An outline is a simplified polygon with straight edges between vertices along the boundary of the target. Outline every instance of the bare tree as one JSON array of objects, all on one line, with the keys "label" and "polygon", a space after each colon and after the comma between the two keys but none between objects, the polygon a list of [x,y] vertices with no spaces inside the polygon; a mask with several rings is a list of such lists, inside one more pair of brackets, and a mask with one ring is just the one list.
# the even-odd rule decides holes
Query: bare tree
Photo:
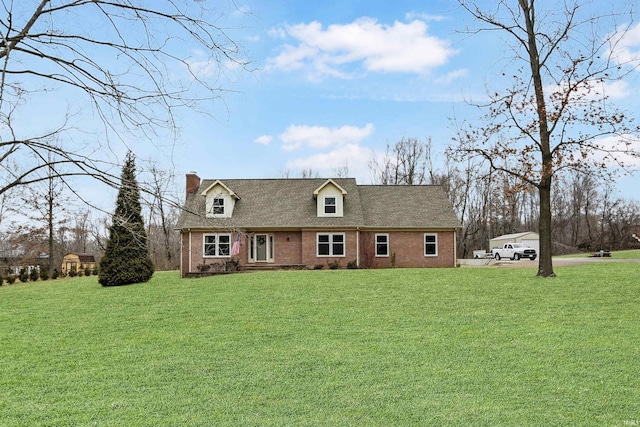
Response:
[{"label": "bare tree", "polygon": [[[107,146],[114,137],[123,139],[126,132],[151,139],[163,128],[171,132],[177,128],[175,112],[183,108],[199,108],[222,94],[217,77],[233,66],[246,66],[236,45],[218,23],[230,11],[208,9],[206,0],[185,0],[145,1],[141,0],[0,0],[3,13],[0,18],[0,195],[14,187],[47,180],[47,173],[52,165],[59,178],[65,179],[76,175],[90,176],[112,185],[117,184],[118,176],[110,172],[114,165],[107,161]],[[82,97],[87,105],[70,109],[55,123],[45,123],[28,114],[41,99],[52,92],[75,103]],[[17,172],[8,167],[9,163],[21,165]],[[195,50],[202,56],[193,57]],[[101,136],[86,140],[97,133]]]},{"label": "bare tree", "polygon": [[419,185],[427,183],[427,161],[430,150],[431,141],[429,139],[424,143],[415,138],[403,138],[394,145],[387,144],[384,159],[380,159],[372,158],[369,162],[369,167],[374,177],[374,182],[384,185]]},{"label": "bare tree", "polygon": [[170,194],[170,187],[173,182],[173,177],[171,173],[160,170],[155,164],[149,167],[150,182],[145,185],[151,191],[144,197],[149,217],[147,223],[147,233],[150,253],[157,268],[163,270],[174,269],[179,251],[179,242],[173,227],[177,221],[177,213],[174,204],[170,201],[177,199]]},{"label": "bare tree", "polygon": [[346,162],[341,165],[336,167],[333,171],[333,176],[337,178],[349,178],[350,176],[349,167],[348,162],[344,161]]},{"label": "bare tree", "polygon": [[[612,165],[621,166],[625,155],[638,156],[631,144],[640,131],[626,112],[616,109],[607,96],[607,85],[618,81],[635,67],[635,63],[621,63],[615,52],[625,30],[618,21],[632,18],[627,12],[589,16],[579,0],[556,3],[537,3],[533,0],[501,0],[489,9],[483,10],[477,1],[459,0],[460,5],[484,26],[480,30],[502,31],[514,53],[511,63],[522,64],[513,72],[511,88],[489,92],[489,103],[481,106],[486,113],[481,126],[466,126],[453,151],[460,157],[478,157],[489,163],[492,169],[504,172],[537,189],[539,200],[540,253],[538,276],[553,276],[551,229],[552,225],[551,198],[554,175],[565,170],[591,171],[606,179]],[[506,70],[502,76],[508,79]]]}]

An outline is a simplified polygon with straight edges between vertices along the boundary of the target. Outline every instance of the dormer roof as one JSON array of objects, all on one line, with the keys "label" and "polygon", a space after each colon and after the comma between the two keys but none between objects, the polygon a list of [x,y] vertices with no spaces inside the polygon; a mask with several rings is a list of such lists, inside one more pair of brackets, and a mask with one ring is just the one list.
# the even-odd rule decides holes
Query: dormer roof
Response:
[{"label": "dormer roof", "polygon": [[327,185],[331,184],[339,190],[343,196],[347,194],[347,191],[333,180],[333,179],[329,178],[320,186],[313,192],[314,199],[315,197],[316,199],[318,195]]},{"label": "dormer roof", "polygon": [[225,189],[225,191],[227,191],[229,195],[237,200],[241,199],[240,198],[237,194],[221,181],[219,180],[215,180],[211,185],[207,186],[205,190],[204,190],[200,193],[202,196],[206,196],[209,191],[217,185],[219,185]]}]

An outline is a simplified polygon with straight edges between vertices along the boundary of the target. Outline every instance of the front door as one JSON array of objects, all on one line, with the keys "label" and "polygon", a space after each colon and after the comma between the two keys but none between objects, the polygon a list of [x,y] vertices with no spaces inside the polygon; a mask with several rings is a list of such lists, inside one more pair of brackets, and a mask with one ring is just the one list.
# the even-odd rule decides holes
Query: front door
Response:
[{"label": "front door", "polygon": [[259,234],[255,236],[256,246],[256,262],[266,262],[268,259],[268,246],[267,244],[268,240],[268,236],[263,234]]}]

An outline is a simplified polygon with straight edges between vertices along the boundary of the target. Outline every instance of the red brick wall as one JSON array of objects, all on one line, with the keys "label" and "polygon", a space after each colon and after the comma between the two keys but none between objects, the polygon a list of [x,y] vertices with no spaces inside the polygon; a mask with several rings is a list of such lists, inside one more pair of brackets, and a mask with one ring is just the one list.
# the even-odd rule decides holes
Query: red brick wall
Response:
[{"label": "red brick wall", "polygon": [[[209,257],[205,258],[203,255],[203,235],[211,233],[198,231],[196,232],[183,232],[181,235],[182,240],[181,245],[182,246],[181,255],[182,262],[181,271],[183,275],[189,272],[198,272],[197,266],[201,264],[213,264],[230,258],[217,258]],[[240,253],[232,258],[239,260],[241,266],[247,263],[247,246],[248,242],[243,234],[240,241]],[[231,245],[235,241],[236,235],[232,232],[231,241]],[[189,270],[189,258],[191,255],[191,270]],[[191,234],[191,244],[189,252],[189,237]]]},{"label": "red brick wall", "polygon": [[[375,257],[374,237],[376,232],[360,232],[360,267],[381,268],[392,268],[392,256],[395,252],[395,267],[455,267],[455,236],[453,231],[438,231],[438,257],[424,256],[424,231],[380,231],[389,235],[389,257]],[[326,268],[328,262],[339,261],[341,268],[346,268],[348,263],[357,259],[357,231],[344,231],[345,237],[345,257],[318,257],[316,243],[317,230],[305,230],[303,231],[284,231],[274,232],[274,264],[304,264],[307,268],[312,268],[319,263]],[[182,274],[189,272],[189,256],[191,256],[191,272],[197,272],[197,266],[204,263],[211,264],[222,260],[225,258],[203,258],[203,232],[191,232],[191,246],[189,252],[189,232],[181,233],[182,241]],[[244,234],[241,240],[240,253],[233,258],[240,260],[240,265],[247,265],[248,240]],[[371,259],[371,266],[367,265],[367,259]],[[331,232],[342,232],[340,229]],[[234,241],[235,235],[231,236]]]},{"label": "red brick wall", "polygon": [[424,256],[424,233],[433,233],[429,231],[379,231],[389,235],[389,257],[375,257],[375,232],[361,232],[361,250],[360,267],[367,267],[367,261],[371,261],[371,268],[387,268],[392,267],[393,254],[395,253],[395,267],[455,267],[455,236],[453,231],[444,231],[434,232],[438,237],[438,256]]},{"label": "red brick wall", "polygon": [[345,236],[345,256],[333,257],[318,257],[316,243],[318,230],[306,230],[302,232],[302,264],[305,264],[308,268],[312,268],[316,265],[321,264],[326,268],[328,262],[340,261],[340,268],[346,268],[348,263],[357,259],[357,236],[356,231],[347,231],[337,230],[327,231],[333,233],[344,232]]},{"label": "red brick wall", "polygon": [[286,232],[278,232],[274,233],[274,264],[301,264],[302,262],[301,250],[302,246],[302,237],[300,231],[293,231],[289,232],[285,231]]}]

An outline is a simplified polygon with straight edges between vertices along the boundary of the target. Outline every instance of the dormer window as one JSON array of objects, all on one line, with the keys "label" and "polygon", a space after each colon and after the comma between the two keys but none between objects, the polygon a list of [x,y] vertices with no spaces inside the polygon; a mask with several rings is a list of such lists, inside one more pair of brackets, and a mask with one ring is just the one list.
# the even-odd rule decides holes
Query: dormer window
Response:
[{"label": "dormer window", "polygon": [[207,218],[232,218],[236,203],[240,200],[240,197],[231,189],[221,181],[217,180],[206,187],[206,189],[201,192],[200,195],[205,197],[205,210]]},{"label": "dormer window", "polygon": [[329,179],[314,191],[313,196],[316,200],[317,217],[344,217],[346,191],[332,179]]},{"label": "dormer window", "polygon": [[215,215],[224,215],[225,212],[224,199],[223,197],[215,197],[213,200],[212,205],[212,209],[211,213]]},{"label": "dormer window", "polygon": [[336,197],[328,197],[328,196],[324,198],[324,213],[333,215],[336,214],[337,210],[336,205]]}]

